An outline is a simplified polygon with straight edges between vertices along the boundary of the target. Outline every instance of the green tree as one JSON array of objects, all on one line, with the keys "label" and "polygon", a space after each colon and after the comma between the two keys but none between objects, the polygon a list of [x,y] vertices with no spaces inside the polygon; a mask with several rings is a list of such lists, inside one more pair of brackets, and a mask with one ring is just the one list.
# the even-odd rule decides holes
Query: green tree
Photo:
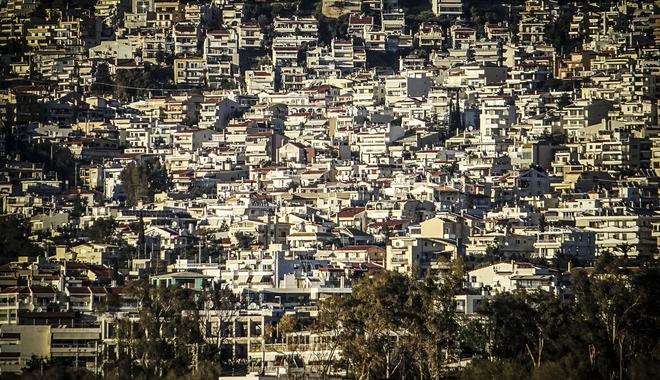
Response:
[{"label": "green tree", "polygon": [[465,369],[462,370],[460,377],[461,380],[481,380],[485,379],[502,380],[524,380],[529,379],[527,375],[528,371],[525,367],[514,361],[504,360],[476,360],[467,365]]},{"label": "green tree", "polygon": [[249,249],[256,239],[253,235],[240,231],[235,234],[235,238],[237,239],[238,247],[241,249]]},{"label": "green tree", "polygon": [[109,94],[114,93],[115,89],[115,84],[113,79],[110,73],[109,67],[107,62],[103,61],[98,64],[96,68],[96,74],[95,79],[91,87],[91,93],[96,95]]},{"label": "green tree", "polygon": [[31,234],[31,224],[29,219],[21,215],[15,214],[10,215],[4,215],[0,216],[0,264],[4,264],[16,260],[20,256],[38,256],[43,255],[43,249],[32,242],[30,238]]},{"label": "green tree", "polygon": [[529,304],[525,293],[500,293],[482,307],[480,313],[486,317],[492,338],[491,347],[491,354],[496,357],[502,359],[522,360],[529,355],[529,346],[537,344],[538,330],[535,322],[536,312]]},{"label": "green tree", "polygon": [[86,199],[84,199],[79,195],[81,194],[77,194],[73,201],[72,208],[71,216],[75,217],[79,217],[85,212],[86,208]]},{"label": "green tree", "polygon": [[194,357],[204,356],[208,348],[205,344],[202,330],[199,322],[200,318],[199,305],[196,301],[197,291],[176,286],[166,287],[150,285],[146,279],[129,283],[125,288],[126,296],[138,300],[140,307],[136,320],[125,317],[117,317],[116,321],[118,352],[128,363],[133,362],[132,366],[117,366],[117,375],[121,378],[133,377],[134,373],[127,373],[129,369],[142,374],[148,378],[156,378],[166,376],[181,377],[190,372]]},{"label": "green tree", "polygon": [[310,331],[316,334],[320,337],[311,347],[312,355],[314,362],[318,363],[316,370],[321,376],[322,380],[326,380],[331,373],[332,367],[335,364],[340,345],[340,339],[343,329],[341,322],[342,304],[343,300],[339,297],[331,297],[321,301],[319,305],[319,312],[317,322],[310,326]]},{"label": "green tree", "polygon": [[[660,302],[657,298],[660,292],[656,286],[660,285],[658,277],[660,270],[657,266],[635,269],[628,267],[625,258],[613,256],[610,252],[604,252],[595,264],[593,273],[588,274],[584,271],[576,271],[573,290],[576,299],[577,313],[580,317],[584,333],[585,346],[589,347],[592,367],[605,377],[622,379],[626,377],[631,362],[643,353],[653,352],[660,341]],[[658,358],[647,357],[649,364],[658,363]]]},{"label": "green tree", "polygon": [[432,379],[440,379],[443,375],[444,365],[458,353],[460,344],[457,340],[459,326],[456,317],[456,303],[454,297],[458,290],[462,288],[465,271],[464,263],[459,259],[454,264],[449,271],[438,277],[428,274],[424,280],[413,282],[411,296],[408,307],[420,307],[415,314],[411,326],[414,347],[420,358],[419,362],[422,373]]},{"label": "green tree", "polygon": [[204,195],[214,195],[216,194],[216,190],[215,186],[193,186],[189,188],[188,193],[195,197],[196,198],[201,197]]},{"label": "green tree", "polygon": [[403,342],[408,334],[404,330],[410,309],[406,308],[410,278],[395,272],[385,272],[371,278],[364,278],[357,282],[350,297],[343,299],[339,306],[341,311],[339,317],[343,329],[339,338],[342,355],[349,363],[351,371],[356,379],[361,380],[382,377],[388,378],[394,374],[403,363],[412,360],[407,355]]},{"label": "green tree", "polygon": [[77,182],[78,174],[75,170],[77,166],[75,157],[68,148],[56,145],[49,142],[44,142],[28,146],[20,147],[23,159],[29,162],[42,163],[46,172],[52,172],[57,175],[57,178],[63,181],[67,181],[71,187]]},{"label": "green tree", "polygon": [[120,176],[120,178],[125,189],[127,196],[126,202],[128,206],[135,206],[141,201],[151,202],[155,193],[165,191],[170,188],[170,179],[165,168],[161,164],[159,159],[151,159],[143,162],[139,164],[131,163],[125,167]]},{"label": "green tree", "polygon": [[562,110],[565,107],[571,104],[572,102],[571,98],[569,97],[568,93],[564,92],[557,101],[556,105],[558,109]]},{"label": "green tree", "polygon": [[115,219],[111,217],[107,218],[100,218],[96,219],[94,223],[89,227],[87,231],[87,235],[90,241],[94,243],[107,244],[117,244],[116,229],[118,225]]},{"label": "green tree", "polygon": [[538,227],[540,232],[545,232],[547,229],[548,224],[546,218],[544,214],[542,214],[539,218]]},{"label": "green tree", "polygon": [[94,373],[82,368],[77,368],[72,358],[68,359],[59,358],[59,360],[53,360],[43,357],[32,355],[30,359],[25,362],[26,366],[22,368],[23,373],[19,376],[14,376],[10,373],[3,373],[0,377],[2,379],[43,380],[82,380],[89,379],[94,377]]},{"label": "green tree", "polygon": [[545,40],[553,46],[559,54],[566,54],[572,51],[574,47],[579,46],[581,39],[571,39],[569,36],[569,31],[572,18],[572,14],[569,12],[565,12],[556,20],[547,24],[544,31],[545,33]]},{"label": "green tree", "polygon": [[440,379],[446,371],[445,364],[458,353],[458,325],[455,317],[456,307],[454,296],[463,283],[464,267],[459,260],[451,270],[439,277],[428,274],[423,281],[395,272],[386,272],[358,280],[350,296],[328,300],[322,310],[331,317],[324,331],[331,332],[335,326],[342,326],[335,338],[354,378],[359,379],[402,377],[410,376]]}]

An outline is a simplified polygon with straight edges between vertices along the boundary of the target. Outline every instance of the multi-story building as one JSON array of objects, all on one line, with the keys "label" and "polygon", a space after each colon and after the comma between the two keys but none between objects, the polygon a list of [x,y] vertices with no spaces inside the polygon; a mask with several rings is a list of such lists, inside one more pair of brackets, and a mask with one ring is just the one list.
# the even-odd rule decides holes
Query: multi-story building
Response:
[{"label": "multi-story building", "polygon": [[185,54],[195,55],[202,50],[198,44],[201,30],[200,32],[199,26],[184,24],[180,23],[174,26],[172,35],[174,46],[174,54],[179,55],[187,55]]},{"label": "multi-story building", "polygon": [[506,136],[507,130],[516,122],[517,110],[511,97],[505,96],[489,96],[481,99],[481,109],[479,130],[482,136]]},{"label": "multi-story building", "polygon": [[421,23],[415,36],[416,41],[418,46],[421,48],[425,47],[435,49],[442,47],[444,42],[444,32],[441,26],[436,24]]},{"label": "multi-story building", "polygon": [[617,255],[626,255],[630,257],[641,256],[648,257],[657,254],[657,239],[652,235],[653,225],[659,221],[659,215],[652,211],[645,209],[625,207],[604,207],[598,210],[591,211],[575,216],[575,226],[595,233],[595,243],[597,254],[605,250]]},{"label": "multi-story building", "polygon": [[436,15],[440,16],[459,17],[463,14],[462,5],[462,0],[432,0],[432,10]]},{"label": "multi-story building", "polygon": [[195,86],[204,86],[207,82],[206,74],[207,68],[207,61],[203,58],[189,58],[185,58],[175,59],[174,64],[174,83],[178,85],[194,87]]},{"label": "multi-story building", "polygon": [[529,18],[524,18],[519,21],[518,30],[518,37],[521,44],[526,45],[533,45],[538,44],[543,42],[544,35],[545,25],[544,21],[534,17],[527,17]]},{"label": "multi-story building", "polygon": [[263,34],[261,31],[261,26],[256,22],[242,22],[237,28],[239,49],[243,49],[258,48],[262,46],[263,38]]}]

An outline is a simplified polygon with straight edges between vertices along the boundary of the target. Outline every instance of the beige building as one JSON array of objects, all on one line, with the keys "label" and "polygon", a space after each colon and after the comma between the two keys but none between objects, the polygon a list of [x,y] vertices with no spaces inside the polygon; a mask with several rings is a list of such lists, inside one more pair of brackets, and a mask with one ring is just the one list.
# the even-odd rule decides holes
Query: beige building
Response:
[{"label": "beige building", "polygon": [[387,245],[386,260],[385,269],[391,270],[417,277],[423,277],[428,270],[435,272],[442,271],[448,269],[450,265],[450,260],[455,259],[457,255],[457,248],[455,244],[448,240],[443,239],[423,238],[401,236],[391,238],[390,244]]}]

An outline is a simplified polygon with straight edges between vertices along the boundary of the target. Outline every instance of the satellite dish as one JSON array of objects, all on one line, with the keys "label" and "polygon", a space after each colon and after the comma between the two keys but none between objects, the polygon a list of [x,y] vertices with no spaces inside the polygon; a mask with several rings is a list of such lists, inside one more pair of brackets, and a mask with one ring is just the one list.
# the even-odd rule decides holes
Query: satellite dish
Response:
[{"label": "satellite dish", "polygon": [[32,303],[31,302],[28,306],[28,310],[30,311],[34,311],[35,307],[36,306]]},{"label": "satellite dish", "polygon": [[472,132],[474,128],[472,127],[474,126],[468,126],[468,131]]}]

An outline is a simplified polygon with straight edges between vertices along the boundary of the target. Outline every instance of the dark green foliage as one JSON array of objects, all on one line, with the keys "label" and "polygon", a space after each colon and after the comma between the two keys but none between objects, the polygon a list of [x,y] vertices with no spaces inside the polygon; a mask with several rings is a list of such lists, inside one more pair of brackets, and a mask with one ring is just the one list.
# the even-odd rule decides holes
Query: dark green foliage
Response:
[{"label": "dark green foliage", "polygon": [[13,38],[8,40],[6,44],[0,47],[0,53],[4,55],[16,55],[21,56],[25,53],[31,51],[31,47],[27,44],[27,40],[23,37],[19,38]]},{"label": "dark green foliage", "polygon": [[557,101],[557,103],[556,104],[558,109],[560,109],[560,110],[569,105],[573,102],[567,93],[563,93]]},{"label": "dark green foliage", "polygon": [[548,142],[552,145],[560,145],[566,142],[566,134],[557,132],[552,132],[552,133],[547,130],[543,130],[545,131],[539,137],[540,139]]},{"label": "dark green foliage", "polygon": [[[126,289],[127,296],[139,299],[142,303],[137,323],[126,318],[118,319],[117,330],[118,344],[127,355],[127,360],[134,360],[137,368],[135,370],[149,376],[162,376],[166,374],[182,375],[189,372],[192,361],[192,354],[191,345],[203,345],[203,336],[200,328],[198,306],[195,301],[195,292],[190,289],[175,287],[160,287],[149,285],[146,280],[129,283]],[[119,377],[130,376],[127,368],[119,368]]]},{"label": "dark green foliage", "polygon": [[90,242],[104,244],[113,244],[117,243],[117,239],[115,235],[115,230],[117,226],[117,222],[114,218],[110,217],[111,218],[100,218],[96,219],[92,226],[89,227],[87,231],[87,235],[90,241]]},{"label": "dark green foliage", "polygon": [[[239,298],[230,290],[224,288],[196,290],[174,286],[169,287],[153,286],[145,279],[128,283],[125,288],[127,298],[138,300],[141,305],[139,313],[132,319],[116,313],[116,307],[122,300],[100,306],[97,312],[109,312],[114,314],[118,347],[118,358],[114,361],[108,362],[104,369],[104,378],[113,379],[184,379],[197,380],[217,378],[222,372],[221,363],[226,363],[228,358],[221,356],[221,348],[231,332],[230,327],[234,317],[238,315]],[[198,310],[214,310],[214,328],[210,327],[211,318]]]},{"label": "dark green foliage", "polygon": [[399,58],[402,56],[407,56],[409,51],[405,51],[394,53],[387,53],[367,50],[366,55],[367,68],[387,68],[391,69],[398,70],[399,64]]},{"label": "dark green foliage", "polygon": [[[137,70],[127,69],[117,70],[114,80],[114,96],[121,99],[129,98],[135,96],[145,96],[151,91],[156,91],[168,86],[173,80],[173,68],[168,66],[161,67],[145,63],[145,68],[143,72]],[[162,58],[166,61],[166,56]]]},{"label": "dark green foliage", "polygon": [[63,16],[71,16],[87,18],[94,15],[94,6],[98,3],[94,0],[44,0],[37,2],[37,8],[30,15],[45,18],[47,15],[46,10],[49,9],[61,11]]},{"label": "dark green foliage", "polygon": [[567,91],[571,91],[575,88],[580,86],[580,82],[575,81],[571,80],[565,80],[554,78],[547,80],[544,86],[543,91],[551,91],[549,90],[557,91],[561,91],[563,92]]},{"label": "dark green foliage", "polygon": [[459,351],[457,339],[459,329],[454,298],[463,281],[463,265],[459,262],[450,271],[439,278],[429,275],[422,281],[394,272],[386,272],[358,280],[350,296],[329,298],[322,303],[318,329],[334,336],[334,340],[342,351],[342,357],[347,361],[349,371],[355,379],[390,378],[420,378],[440,379],[444,372],[448,354],[451,359]]},{"label": "dark green foliage", "polygon": [[157,158],[152,160],[148,160],[138,164],[132,163],[126,166],[120,175],[120,178],[125,189],[127,196],[126,202],[128,206],[132,206],[137,205],[139,201],[149,202],[153,201],[154,194],[160,192],[170,189],[170,180],[165,167],[163,167]]},{"label": "dark green foliage", "polygon": [[349,15],[345,14],[337,18],[329,18],[323,15],[319,11],[315,16],[319,21],[319,44],[329,46],[332,40],[336,38],[341,39],[347,39]]},{"label": "dark green foliage", "polygon": [[96,95],[109,94],[114,93],[115,87],[114,80],[111,75],[109,71],[108,62],[100,62],[96,68],[96,78],[94,82],[91,87],[91,93]]},{"label": "dark green foliage", "polygon": [[94,378],[94,373],[82,368],[76,368],[74,362],[74,358],[54,360],[49,359],[32,355],[31,359],[26,362],[26,366],[22,368],[23,373],[19,375],[15,375],[10,373],[4,373],[0,376],[0,380],[20,379],[23,380],[84,380]]},{"label": "dark green foliage", "polygon": [[188,193],[195,197],[201,197],[204,195],[215,195],[216,193],[216,188],[213,186],[193,186],[189,188]]},{"label": "dark green foliage", "polygon": [[517,362],[506,360],[496,360],[492,361],[488,360],[478,360],[471,363],[461,372],[460,379],[463,380],[481,380],[485,379],[500,380],[525,380],[529,378],[526,373],[529,370]]},{"label": "dark green foliage", "polygon": [[[510,379],[507,366],[512,365],[518,368],[515,372],[533,379],[651,379],[660,367],[660,267],[655,263],[648,263],[638,267],[629,266],[633,261],[604,252],[590,271],[579,268],[572,270],[572,292],[575,302],[561,301],[549,294],[517,292],[497,295],[478,311],[485,317],[490,347],[487,354],[499,360],[495,363],[484,361],[474,361],[460,377],[466,379],[479,378],[480,374],[491,372],[494,379]],[[474,334],[462,334],[462,339],[469,338],[464,345],[474,340]]]},{"label": "dark green foliage", "polygon": [[498,295],[484,306],[480,313],[487,317],[492,339],[492,346],[491,350],[493,355],[502,359],[512,359],[523,358],[527,353],[526,345],[532,341],[536,340],[537,330],[535,322],[536,313],[527,302],[527,300],[524,296],[505,293]]},{"label": "dark green foliage", "polygon": [[247,249],[256,241],[255,237],[251,235],[248,233],[244,233],[240,231],[235,234],[235,238],[236,238],[238,243],[238,247],[242,249]]},{"label": "dark green foliage", "polygon": [[29,219],[21,215],[12,214],[14,215],[4,215],[0,216],[0,264],[4,264],[15,260],[20,256],[36,256],[43,255],[43,249],[36,245],[30,240],[31,230],[31,224]]},{"label": "dark green foliage", "polygon": [[572,51],[574,48],[579,46],[580,40],[578,39],[574,40],[569,38],[570,25],[572,18],[572,14],[568,12],[563,14],[555,21],[548,23],[545,28],[545,40],[554,47],[559,54],[566,54]]},{"label": "dark green foliage", "polygon": [[86,200],[87,199],[83,200],[79,193],[77,194],[73,202],[73,208],[71,212],[71,216],[74,217],[79,217],[85,212],[86,208]]},{"label": "dark green foliage", "polygon": [[75,172],[76,166],[76,161],[72,153],[67,147],[63,147],[46,142],[32,145],[31,147],[25,147],[22,151],[22,156],[25,161],[36,163],[44,163],[44,172],[57,175],[57,178],[63,181],[67,181],[71,187],[76,183],[76,178],[79,174]]}]

